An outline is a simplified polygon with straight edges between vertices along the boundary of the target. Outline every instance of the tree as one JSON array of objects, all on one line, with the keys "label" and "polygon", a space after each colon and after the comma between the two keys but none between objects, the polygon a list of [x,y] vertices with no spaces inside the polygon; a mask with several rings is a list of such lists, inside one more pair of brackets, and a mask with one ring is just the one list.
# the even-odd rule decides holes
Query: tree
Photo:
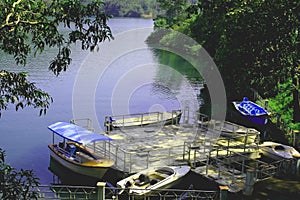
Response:
[{"label": "tree", "polygon": [[[108,18],[101,9],[103,2],[96,0],[88,3],[78,0],[55,0],[51,1],[45,0],[4,0],[0,2],[2,10],[0,13],[0,48],[3,52],[13,55],[17,65],[26,65],[27,56],[32,53],[36,56],[48,48],[53,48],[57,49],[57,55],[50,63],[49,68],[55,75],[59,75],[61,72],[66,70],[71,61],[71,51],[70,46],[77,42],[81,43],[82,49],[93,51],[98,48],[98,44],[106,40],[113,39],[110,28],[107,24]],[[9,104],[15,104],[17,110],[26,106],[31,106],[40,108],[40,114],[45,113],[52,100],[50,95],[36,87],[35,84],[27,80],[27,73],[19,73],[9,72],[3,69],[0,73],[0,115],[2,110],[7,109]],[[59,27],[61,25],[69,30],[69,34],[65,35],[61,33]]]},{"label": "tree", "polygon": [[[228,102],[242,98],[253,94],[252,89],[256,90],[267,98],[274,97],[282,91],[280,85],[287,83],[291,83],[290,92],[286,92],[291,95],[292,101],[282,112],[289,112],[292,107],[292,117],[294,123],[300,122],[299,94],[300,88],[299,80],[300,72],[300,35],[299,31],[300,23],[300,2],[295,0],[290,1],[278,0],[249,0],[245,1],[235,0],[226,1],[222,0],[205,1],[203,0],[195,2],[191,5],[182,10],[181,4],[174,6],[171,1],[160,0],[160,5],[167,11],[180,11],[174,18],[166,16],[156,19],[155,26],[166,28],[171,28],[189,35],[201,44],[214,60],[222,74],[226,89]],[[186,15],[182,14],[183,10],[188,11]]]},{"label": "tree", "polygon": [[15,200],[38,199],[39,193],[35,190],[33,189],[38,186],[39,186],[39,179],[33,174],[32,170],[25,170],[21,169],[20,172],[13,168],[9,165],[5,163],[5,153],[0,147],[0,195],[1,199],[6,200]]},{"label": "tree", "polygon": [[299,34],[300,20],[300,2],[295,0],[294,1],[274,0],[263,1],[257,0],[242,1],[234,0],[229,1],[216,0],[198,4],[203,11],[191,25],[192,36],[209,51],[220,69],[224,80],[229,100],[240,98],[240,96],[252,94],[250,88],[253,88],[268,97],[273,97],[277,94],[279,83],[283,83],[292,80],[293,85],[292,90],[293,99],[292,104],[294,122],[300,122],[299,93],[300,33]]}]

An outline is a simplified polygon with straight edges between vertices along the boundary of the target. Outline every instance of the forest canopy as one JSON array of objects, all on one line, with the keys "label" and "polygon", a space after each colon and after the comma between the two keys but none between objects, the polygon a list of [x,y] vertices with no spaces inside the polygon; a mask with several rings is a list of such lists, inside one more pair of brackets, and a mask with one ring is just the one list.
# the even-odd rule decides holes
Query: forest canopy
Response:
[{"label": "forest canopy", "polygon": [[[180,0],[169,1],[167,0],[157,0],[161,8],[165,10],[165,15],[160,16],[155,19],[155,26],[179,31],[193,38],[211,55],[218,67],[222,75],[226,90],[228,103],[236,100],[240,100],[245,96],[253,97],[253,90],[257,91],[262,96],[271,100],[272,110],[276,110],[276,113],[280,114],[293,129],[300,129],[300,112],[299,99],[300,83],[299,84],[300,73],[300,1],[296,0],[287,1],[285,0],[248,0],[244,1],[236,0],[228,0],[230,1],[218,0],[206,1],[200,0],[196,1]],[[166,45],[171,43],[168,41],[175,41],[169,36],[161,36],[153,34],[151,38],[155,38]]]},{"label": "forest canopy", "polygon": [[124,0],[120,1],[116,0],[104,0],[105,5],[104,8],[105,12],[109,15],[111,15],[114,17],[137,17],[152,18],[158,15],[161,11],[156,0]]}]

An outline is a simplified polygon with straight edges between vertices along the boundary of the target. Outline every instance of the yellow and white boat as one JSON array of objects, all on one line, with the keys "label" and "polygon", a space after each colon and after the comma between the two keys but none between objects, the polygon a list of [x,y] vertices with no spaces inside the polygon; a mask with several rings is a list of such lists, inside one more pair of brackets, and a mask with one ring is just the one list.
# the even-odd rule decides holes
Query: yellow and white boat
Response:
[{"label": "yellow and white boat", "polygon": [[146,194],[153,193],[157,192],[157,190],[162,189],[166,189],[172,187],[176,183],[178,183],[181,179],[183,177],[191,170],[190,166],[164,166],[160,167],[152,167],[132,175],[128,177],[117,182],[117,186],[122,189],[120,193],[127,190],[129,194],[134,194],[138,196],[141,196]]},{"label": "yellow and white boat", "polygon": [[[50,156],[59,163],[66,168],[76,173],[96,178],[101,179],[110,167],[114,166],[114,161],[103,156],[90,151],[84,145],[95,142],[102,141],[108,141],[112,140],[112,139],[104,135],[92,132],[86,129],[71,123],[63,122],[57,122],[47,127],[53,132],[53,144],[48,145],[50,152]],[[54,144],[54,134],[58,135],[63,138],[63,141],[58,144]]]}]

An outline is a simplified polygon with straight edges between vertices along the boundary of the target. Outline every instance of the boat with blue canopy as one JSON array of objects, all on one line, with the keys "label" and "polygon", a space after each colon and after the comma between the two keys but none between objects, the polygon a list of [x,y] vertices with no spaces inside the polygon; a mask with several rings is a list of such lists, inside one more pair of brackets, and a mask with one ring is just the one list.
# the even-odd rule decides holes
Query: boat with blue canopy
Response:
[{"label": "boat with blue canopy", "polygon": [[247,97],[244,97],[242,102],[233,102],[233,104],[236,110],[241,114],[251,121],[257,124],[265,125],[267,123],[269,114],[266,109],[263,108],[257,104],[251,101],[249,101]]},{"label": "boat with blue canopy", "polygon": [[[104,141],[104,142],[108,142],[112,140],[111,138],[105,135],[93,132],[89,130],[74,124],[66,122],[57,122],[47,127],[53,132],[53,143],[48,146],[50,150],[50,156],[59,163],[66,168],[76,173],[100,179],[102,178],[109,168],[113,167],[114,161],[108,158],[103,155],[99,155],[85,147],[85,145],[92,143]],[[55,135],[59,136],[64,140],[55,145],[54,141]]]}]

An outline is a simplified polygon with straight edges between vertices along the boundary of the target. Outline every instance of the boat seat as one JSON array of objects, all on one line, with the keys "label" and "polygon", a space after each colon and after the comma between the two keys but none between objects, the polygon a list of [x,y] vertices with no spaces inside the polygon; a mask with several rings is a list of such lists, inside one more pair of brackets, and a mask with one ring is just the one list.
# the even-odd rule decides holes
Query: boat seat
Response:
[{"label": "boat seat", "polygon": [[87,155],[81,152],[76,152],[76,156],[78,159],[78,161],[82,163],[86,162],[91,161],[91,158]]},{"label": "boat seat", "polygon": [[155,179],[151,179],[150,181],[150,185],[154,185],[159,182],[159,180],[154,178]]},{"label": "boat seat", "polygon": [[135,185],[140,186],[150,183],[150,179],[147,175],[143,174],[139,174],[141,175],[138,177],[139,178],[135,180]]},{"label": "boat seat", "polygon": [[163,178],[167,178],[169,175],[163,173],[155,172],[154,174],[159,177]]}]

